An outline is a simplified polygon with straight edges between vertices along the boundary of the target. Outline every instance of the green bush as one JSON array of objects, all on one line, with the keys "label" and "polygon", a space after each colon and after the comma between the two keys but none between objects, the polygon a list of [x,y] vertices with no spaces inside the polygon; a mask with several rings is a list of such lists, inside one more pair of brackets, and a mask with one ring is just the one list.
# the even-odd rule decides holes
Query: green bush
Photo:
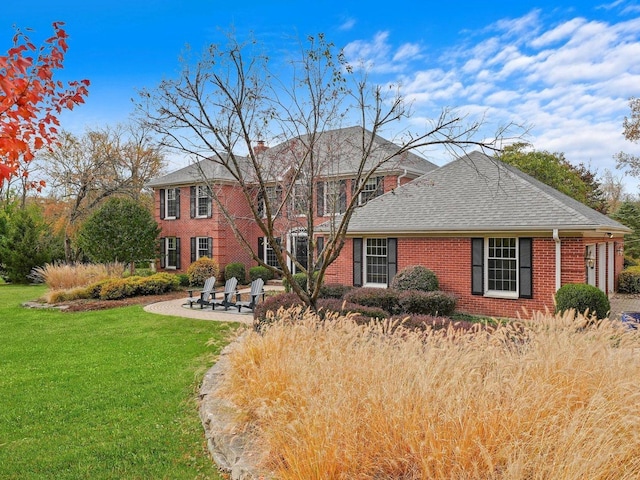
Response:
[{"label": "green bush", "polygon": [[588,310],[590,315],[594,315],[599,319],[606,318],[610,310],[610,303],[605,293],[596,287],[585,284],[566,284],[558,290],[555,297],[556,303],[556,312],[562,312],[574,308],[576,312],[581,314]]},{"label": "green bush", "polygon": [[180,284],[179,278],[175,275],[167,273],[157,273],[148,277],[140,277],[137,279],[134,293],[136,295],[156,295],[169,292],[177,289]]},{"label": "green bush", "polygon": [[253,281],[260,278],[266,283],[274,278],[273,272],[266,267],[262,266],[254,266],[249,269],[250,280]]},{"label": "green bush", "polygon": [[188,275],[186,274],[181,273],[174,276],[176,276],[178,280],[179,286],[183,287],[187,287],[190,286],[190,280]]},{"label": "green bush", "polygon": [[218,264],[216,260],[204,256],[195,261],[188,267],[187,272],[189,279],[190,286],[197,286],[195,287],[203,286],[207,278],[212,277],[210,276],[218,277],[220,272]]},{"label": "green bush", "polygon": [[320,289],[319,298],[326,299],[341,299],[345,296],[347,292],[351,291],[354,287],[335,283],[337,284],[323,284]]},{"label": "green bush", "polygon": [[457,302],[455,297],[444,292],[438,291],[432,291],[428,292],[417,290],[403,291],[399,296],[399,305],[402,312],[410,314],[437,316],[449,316],[453,314]]},{"label": "green bush", "polygon": [[399,291],[391,289],[363,287],[358,288],[354,288],[344,295],[344,299],[348,302],[366,306],[380,308],[389,313],[390,314],[399,313]]},{"label": "green bush", "polygon": [[133,296],[137,288],[135,284],[137,277],[130,277],[125,279],[118,279],[109,281],[102,285],[100,292],[99,298],[103,300],[117,300]]},{"label": "green bush", "polygon": [[366,306],[348,302],[335,298],[327,298],[323,299],[320,299],[317,303],[319,317],[324,319],[324,312],[335,312],[341,315],[345,315],[349,313],[355,313],[369,321],[371,318],[378,319],[382,319],[388,317],[388,313],[380,308]]},{"label": "green bush", "polygon": [[618,277],[618,291],[621,293],[640,293],[640,267],[636,266],[632,266],[627,268],[620,273]]},{"label": "green bush", "polygon": [[391,283],[391,288],[402,291],[413,290],[428,291],[437,291],[439,288],[438,280],[434,272],[423,266],[418,265],[406,267],[395,275]]},{"label": "green bush", "polygon": [[[297,273],[293,275],[293,279],[300,287],[302,289],[306,292],[307,286],[307,277],[306,273],[300,272],[302,273]],[[283,278],[283,286],[287,294],[292,291],[291,285],[287,278]],[[317,279],[317,272],[313,274]]]},{"label": "green bush", "polygon": [[105,279],[91,284],[86,287],[88,298],[98,299],[100,296],[102,288],[105,284],[110,283],[114,279]]},{"label": "green bush", "polygon": [[246,270],[244,264],[237,262],[233,263],[226,264],[224,272],[225,279],[229,279],[235,277],[240,285],[246,284]]}]

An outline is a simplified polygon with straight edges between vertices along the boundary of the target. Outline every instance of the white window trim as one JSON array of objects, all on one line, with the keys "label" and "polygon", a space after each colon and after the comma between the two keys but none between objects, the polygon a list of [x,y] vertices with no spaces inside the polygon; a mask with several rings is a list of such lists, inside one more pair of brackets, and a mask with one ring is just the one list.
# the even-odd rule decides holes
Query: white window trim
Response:
[{"label": "white window trim", "polygon": [[[485,237],[484,246],[484,281],[485,289],[484,296],[490,298],[513,299],[519,299],[519,272],[520,268],[519,249],[519,237],[499,237],[493,236],[491,237]],[[516,279],[515,278],[516,287],[516,291],[489,290],[488,286],[489,284],[489,239],[494,238],[515,238],[515,255],[516,265],[515,269]]]},{"label": "white window trim", "polygon": [[[266,186],[265,189],[266,196],[271,208],[277,207],[276,203],[278,200],[278,193],[277,186]],[[266,203],[265,198],[259,198],[258,202],[262,204],[262,218],[266,220],[267,216]],[[260,208],[260,206],[257,207]]]},{"label": "white window trim", "polygon": [[[365,205],[369,201],[377,197],[377,195],[371,196],[365,200],[363,199],[364,195],[373,193],[374,195],[377,191],[378,187],[378,183],[377,181],[378,177],[370,177],[368,181],[364,185],[363,190],[359,193],[358,198],[358,205],[360,206]],[[367,187],[373,185],[373,190],[366,190]]]},{"label": "white window trim", "polygon": [[178,256],[177,247],[177,237],[166,237],[165,240],[165,269],[170,270],[175,270],[177,269],[177,265],[169,265],[169,260],[170,256],[169,253],[170,249],[169,248],[170,242],[173,238],[174,244],[174,248],[170,250],[172,250],[176,252],[176,263],[177,261],[177,254]]},{"label": "white window trim", "polygon": [[164,219],[169,220],[175,220],[177,217],[177,204],[176,207],[176,214],[174,215],[169,215],[169,193],[173,191],[174,197],[173,202],[176,203],[177,201],[177,197],[176,188],[167,188],[164,193],[165,197],[164,202],[165,213]]},{"label": "white window trim", "polygon": [[[211,211],[212,207],[209,194],[206,194],[207,186],[196,186],[195,205],[195,218],[201,219],[203,218],[207,218],[211,215]],[[207,207],[207,212],[204,216],[199,213],[200,209],[201,200],[204,200]],[[201,189],[205,190],[205,195],[200,195]]]},{"label": "white window trim", "polygon": [[[387,245],[386,246],[387,250],[386,261],[388,267],[388,240],[387,237],[369,237],[367,238],[363,238],[362,252],[363,258],[362,257],[363,275],[363,287],[378,288],[386,288],[388,287],[387,283],[375,283],[366,281],[368,276],[367,273],[367,241],[374,239],[382,239],[387,241]],[[388,277],[388,270],[387,275]]]},{"label": "white window trim", "polygon": [[[206,249],[208,254],[208,247],[209,237],[196,237],[196,241],[195,239],[196,245],[196,260],[208,255],[204,254],[206,255],[200,255],[200,250],[201,252],[200,246],[200,242],[201,240],[205,240],[207,245]],[[212,251],[212,255],[213,257],[213,253]]]},{"label": "white window trim", "polygon": [[[345,212],[335,211],[333,207],[338,210],[340,209],[340,196],[341,180],[325,180],[323,188],[323,217],[330,217],[342,215]],[[331,206],[331,196],[335,196],[334,201],[335,205]],[[330,191],[332,187],[334,191]]]}]

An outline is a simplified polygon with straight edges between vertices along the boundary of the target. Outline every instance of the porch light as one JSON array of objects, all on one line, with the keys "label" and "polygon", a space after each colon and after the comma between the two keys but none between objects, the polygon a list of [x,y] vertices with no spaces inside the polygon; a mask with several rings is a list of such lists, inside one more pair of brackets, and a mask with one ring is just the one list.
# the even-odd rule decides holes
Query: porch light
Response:
[{"label": "porch light", "polygon": [[585,259],[586,263],[589,268],[594,268],[595,264],[595,258],[594,258],[588,254],[585,257]]}]

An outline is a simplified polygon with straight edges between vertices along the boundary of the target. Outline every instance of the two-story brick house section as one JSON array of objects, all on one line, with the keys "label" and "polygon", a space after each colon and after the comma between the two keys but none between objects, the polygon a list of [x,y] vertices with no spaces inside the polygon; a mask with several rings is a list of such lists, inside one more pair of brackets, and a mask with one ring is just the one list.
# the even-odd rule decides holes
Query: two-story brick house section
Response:
[{"label": "two-story brick house section", "polygon": [[[154,189],[155,217],[161,227],[160,258],[158,263],[160,270],[185,271],[191,263],[202,256],[214,257],[222,267],[231,262],[241,262],[249,267],[257,264],[235,237],[232,229],[211,198],[209,187],[214,188],[227,209],[258,257],[275,266],[275,259],[272,248],[263,239],[240,188],[228,171],[211,161],[203,160],[151,181],[146,185]],[[313,138],[301,136],[266,149],[262,141],[256,150],[267,174],[267,192],[273,204],[277,204],[279,195],[293,182],[293,193],[285,208],[278,210],[277,224],[281,234],[280,243],[304,265],[307,251],[306,219],[307,195],[304,182],[297,182],[291,173],[305,155],[313,154],[314,180],[313,206],[315,213],[314,224],[322,224],[334,216],[343,213],[347,203],[352,197],[355,185],[354,179],[362,157],[363,136],[372,139],[372,134],[356,126],[324,132]],[[369,168],[381,159],[391,155],[392,159],[381,166],[365,185],[357,200],[361,205],[438,167],[411,152],[393,158],[398,146],[376,135],[364,169]],[[252,199],[261,213],[265,211],[261,198],[257,196]]]}]

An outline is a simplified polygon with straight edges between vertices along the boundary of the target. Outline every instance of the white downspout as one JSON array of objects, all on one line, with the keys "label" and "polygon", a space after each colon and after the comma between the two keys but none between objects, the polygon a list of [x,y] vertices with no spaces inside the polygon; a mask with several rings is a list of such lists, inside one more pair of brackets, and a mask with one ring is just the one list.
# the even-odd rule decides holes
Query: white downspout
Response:
[{"label": "white downspout", "polygon": [[407,169],[404,169],[403,173],[397,177],[397,187],[400,187],[401,185],[401,179],[407,176]]},{"label": "white downspout", "polygon": [[555,290],[556,292],[560,289],[561,285],[561,242],[559,237],[559,233],[558,229],[553,229],[553,238],[555,242]]}]

